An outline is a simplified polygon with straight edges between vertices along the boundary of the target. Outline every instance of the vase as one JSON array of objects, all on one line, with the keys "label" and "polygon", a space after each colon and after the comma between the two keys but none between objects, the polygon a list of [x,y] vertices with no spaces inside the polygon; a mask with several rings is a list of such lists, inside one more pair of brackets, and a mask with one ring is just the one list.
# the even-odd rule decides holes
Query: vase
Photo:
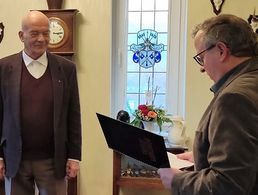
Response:
[{"label": "vase", "polygon": [[168,141],[170,145],[177,146],[184,146],[185,144],[186,139],[185,130],[186,129],[185,122],[182,117],[178,116],[174,116],[172,117],[173,125],[169,132],[168,137]]},{"label": "vase", "polygon": [[63,1],[64,0],[47,0],[48,8],[51,9],[61,9]]},{"label": "vase", "polygon": [[155,133],[159,132],[159,128],[156,122],[150,121],[142,121],[144,126],[144,129],[151,132]]}]

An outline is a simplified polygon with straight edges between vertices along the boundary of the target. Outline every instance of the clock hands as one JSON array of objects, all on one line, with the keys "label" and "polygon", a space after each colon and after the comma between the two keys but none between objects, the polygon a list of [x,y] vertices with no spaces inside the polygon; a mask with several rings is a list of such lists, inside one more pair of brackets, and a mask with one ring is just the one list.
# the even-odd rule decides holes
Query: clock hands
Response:
[{"label": "clock hands", "polygon": [[63,34],[63,32],[54,32],[52,33],[58,35]]}]

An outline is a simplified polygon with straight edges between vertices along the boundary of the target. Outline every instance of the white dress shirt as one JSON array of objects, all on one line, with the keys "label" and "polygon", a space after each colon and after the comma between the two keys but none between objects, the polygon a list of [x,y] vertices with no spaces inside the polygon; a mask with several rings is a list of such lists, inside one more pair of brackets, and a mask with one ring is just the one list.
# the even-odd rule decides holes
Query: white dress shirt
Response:
[{"label": "white dress shirt", "polygon": [[26,67],[27,67],[27,69],[32,76],[37,79],[41,77],[45,72],[47,68],[48,62],[47,56],[45,51],[42,56],[41,56],[36,60],[35,60],[30,57],[23,51],[22,54],[23,59]]}]

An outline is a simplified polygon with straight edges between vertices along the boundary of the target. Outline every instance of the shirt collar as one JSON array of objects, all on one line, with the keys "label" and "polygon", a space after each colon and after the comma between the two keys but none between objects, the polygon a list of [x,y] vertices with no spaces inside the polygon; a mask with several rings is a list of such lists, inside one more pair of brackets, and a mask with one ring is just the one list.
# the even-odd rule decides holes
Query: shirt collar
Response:
[{"label": "shirt collar", "polygon": [[47,68],[48,61],[46,52],[45,52],[36,60],[33,59],[25,53],[24,49],[22,52],[22,56],[25,64],[27,67],[32,61],[36,61],[38,62],[44,66],[46,66]]},{"label": "shirt collar", "polygon": [[230,76],[231,75],[232,75],[235,70],[233,69],[231,70],[224,75],[220,80],[213,85],[210,89],[213,93],[216,93],[227,80]]},{"label": "shirt collar", "polygon": [[232,75],[234,75],[246,66],[246,62],[250,60],[251,59],[247,60],[237,66],[231,70],[226,73],[222,78],[213,85],[210,89],[214,94],[219,91],[219,90],[226,82],[231,76]]}]

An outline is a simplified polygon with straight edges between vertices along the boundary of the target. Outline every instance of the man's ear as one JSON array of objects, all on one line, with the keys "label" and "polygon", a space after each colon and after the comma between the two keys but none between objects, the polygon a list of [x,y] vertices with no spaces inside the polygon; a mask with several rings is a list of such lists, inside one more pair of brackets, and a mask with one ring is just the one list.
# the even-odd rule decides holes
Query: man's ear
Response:
[{"label": "man's ear", "polygon": [[218,60],[222,63],[227,60],[230,55],[230,50],[225,43],[221,42],[218,42],[217,44],[217,48],[219,53],[219,57]]},{"label": "man's ear", "polygon": [[20,30],[18,34],[21,41],[24,42],[24,33],[21,31]]},{"label": "man's ear", "polygon": [[221,55],[225,56],[229,54],[229,49],[226,44],[222,42],[218,42],[217,45],[218,51],[219,49],[220,55]]}]

